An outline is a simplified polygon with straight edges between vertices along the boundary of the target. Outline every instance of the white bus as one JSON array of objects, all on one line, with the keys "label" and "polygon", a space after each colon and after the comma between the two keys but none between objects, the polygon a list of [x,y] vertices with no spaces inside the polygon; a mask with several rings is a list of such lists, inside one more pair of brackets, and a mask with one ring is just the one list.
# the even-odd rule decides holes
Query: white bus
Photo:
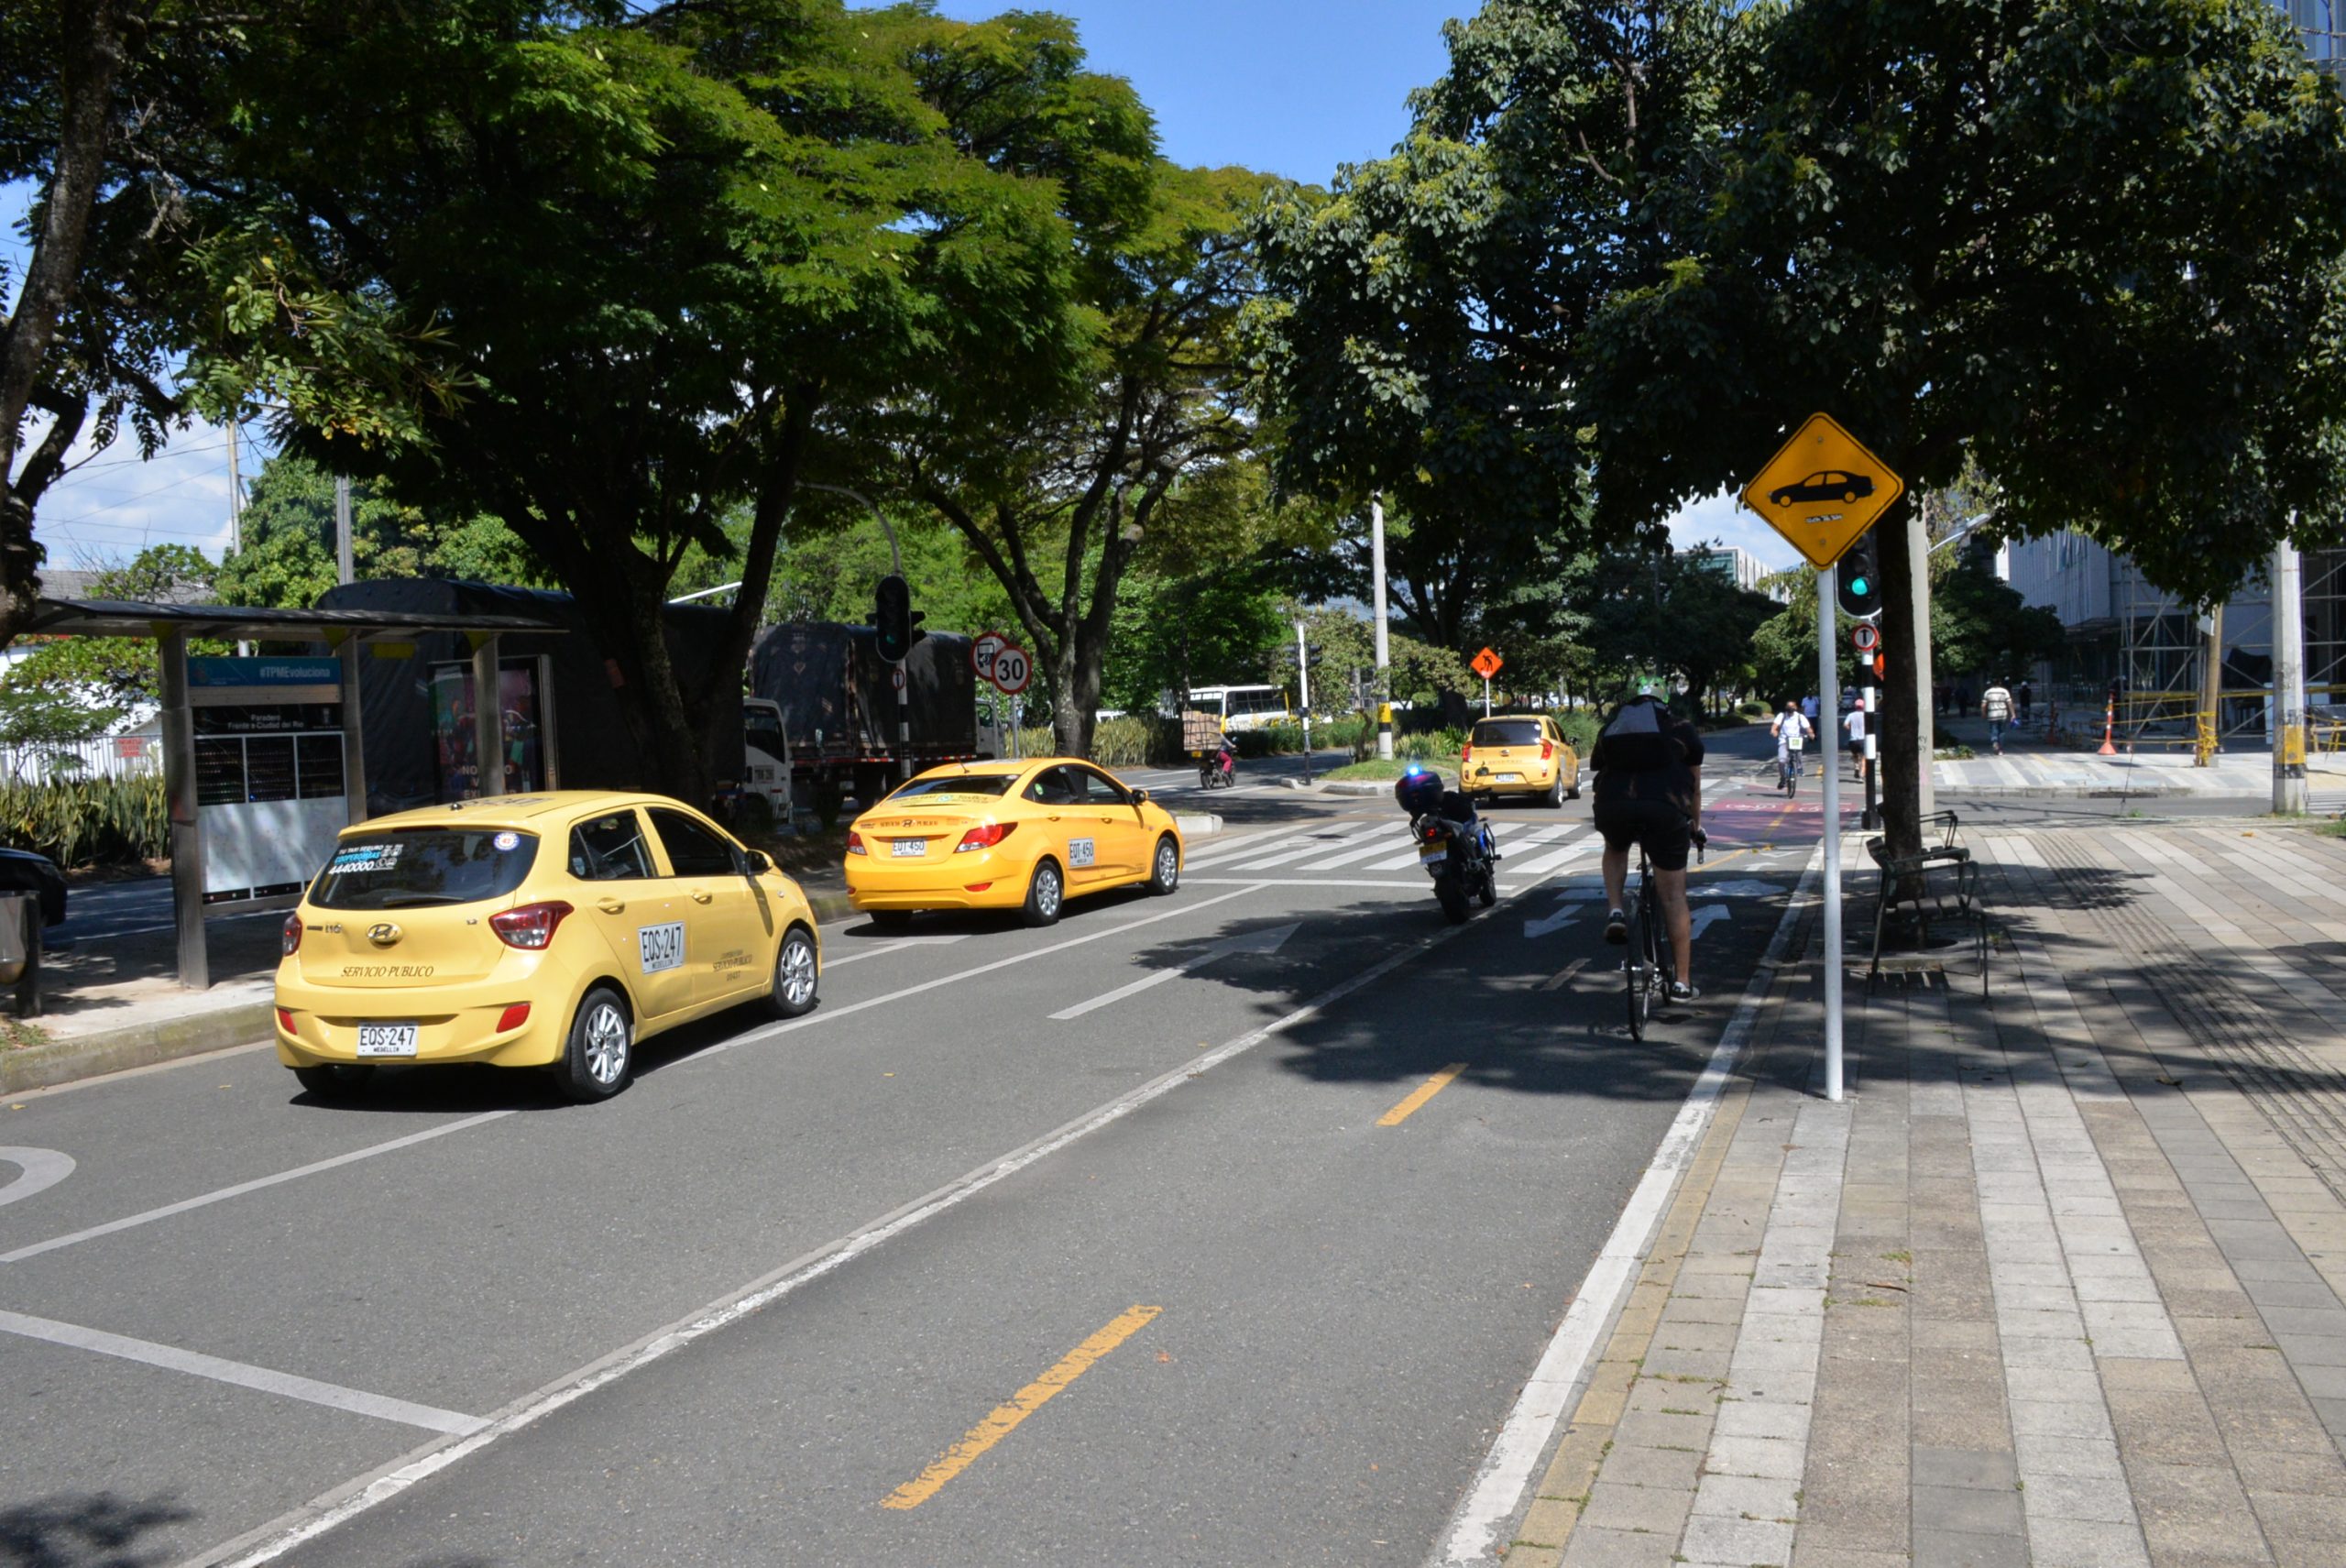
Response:
[{"label": "white bus", "polygon": [[1236,685],[1190,687],[1186,712],[1208,714],[1218,719],[1225,730],[1235,732],[1295,721],[1285,689],[1269,685]]}]

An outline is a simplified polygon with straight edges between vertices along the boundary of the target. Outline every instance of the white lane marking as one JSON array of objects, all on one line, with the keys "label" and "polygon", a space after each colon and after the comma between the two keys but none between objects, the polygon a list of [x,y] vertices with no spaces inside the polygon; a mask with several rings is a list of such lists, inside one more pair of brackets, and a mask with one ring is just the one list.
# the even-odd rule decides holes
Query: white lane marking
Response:
[{"label": "white lane marking", "polygon": [[483,1419],[151,1342],[29,1315],[0,1310],[0,1332],[115,1357],[314,1404],[459,1437],[477,1432],[488,1424]]},{"label": "white lane marking", "polygon": [[1299,872],[1319,872],[1341,868],[1386,851],[1391,837],[1396,831],[1407,833],[1406,823],[1398,822],[1387,826],[1377,836],[1378,840],[1365,847],[1291,868]]},{"label": "white lane marking", "polygon": [[1216,959],[1236,954],[1267,954],[1277,951],[1299,927],[1299,922],[1245,933],[1211,946],[1181,963],[1160,969],[1141,979],[1049,1015],[1053,1021],[1068,1021],[1141,992]]},{"label": "white lane marking", "polygon": [[1502,862],[1504,868],[1520,874],[1549,872],[1583,855],[1601,848],[1601,839],[1593,832],[1559,850],[1545,852],[1531,860],[1510,867]]},{"label": "white lane marking", "polygon": [[1581,902],[1568,902],[1562,905],[1547,916],[1535,920],[1528,919],[1524,922],[1523,934],[1527,939],[1539,938],[1551,933],[1572,923],[1581,911],[1590,906]]},{"label": "white lane marking", "polygon": [[1413,844],[1408,851],[1382,860],[1373,861],[1358,869],[1367,871],[1387,871],[1419,865],[1422,851]]},{"label": "white lane marking", "polygon": [[235,1185],[0,1254],[0,1264],[10,1264],[295,1179],[385,1154],[515,1114],[510,1109],[485,1113],[301,1167]]},{"label": "white lane marking", "polygon": [[1315,835],[1301,846],[1288,849],[1278,853],[1245,861],[1230,869],[1244,871],[1266,869],[1328,850],[1351,849],[1371,839],[1380,846],[1387,840],[1387,829],[1381,825],[1350,833],[1326,833]]},{"label": "white lane marking", "polygon": [[825,959],[821,967],[825,972],[865,959],[884,956],[908,948],[948,946],[966,940],[969,933],[959,933],[892,939],[860,947],[842,957]]},{"label": "white lane marking", "polygon": [[185,1568],[258,1568],[390,1499],[503,1437],[521,1431],[582,1398],[804,1288],[930,1219],[937,1217],[1277,1035],[1313,1018],[1330,1005],[1471,927],[1445,925],[1321,992],[1285,1016],[1226,1042],[1022,1147],[793,1261],[701,1311],[590,1364],[492,1415],[485,1429],[455,1442],[427,1446],[188,1563]]},{"label": "white lane marking", "polygon": [[1525,1488],[1570,1405],[1592,1354],[1632,1279],[1677,1182],[1698,1146],[1734,1065],[1755,1026],[1757,1012],[1789,948],[1797,914],[1822,862],[1822,848],[1814,851],[1795,895],[1787,899],[1778,927],[1705,1067],[1695,1082],[1526,1386],[1431,1561],[1430,1568],[1488,1563],[1496,1533],[1519,1508]]},{"label": "white lane marking", "polygon": [[1249,881],[1233,892],[1195,903],[1187,903],[1157,914],[940,977],[845,1006],[823,1009],[798,1019],[769,1024],[702,1048],[676,1065],[707,1060],[739,1047],[757,1043],[947,986],[959,984],[982,975],[1212,906],[1257,890],[1264,883]]},{"label": "white lane marking", "polygon": [[1242,860],[1272,850],[1293,844],[1309,834],[1300,834],[1289,829],[1279,829],[1236,840],[1220,840],[1200,850],[1185,855],[1184,866],[1207,866]]},{"label": "white lane marking", "polygon": [[21,1173],[0,1189],[0,1206],[27,1198],[64,1179],[75,1168],[76,1161],[60,1151],[27,1146],[0,1146],[0,1161],[17,1165]]},{"label": "white lane marking", "polygon": [[1699,940],[1710,925],[1731,918],[1731,911],[1728,905],[1714,904],[1693,911],[1691,916],[1691,930],[1690,940]]}]

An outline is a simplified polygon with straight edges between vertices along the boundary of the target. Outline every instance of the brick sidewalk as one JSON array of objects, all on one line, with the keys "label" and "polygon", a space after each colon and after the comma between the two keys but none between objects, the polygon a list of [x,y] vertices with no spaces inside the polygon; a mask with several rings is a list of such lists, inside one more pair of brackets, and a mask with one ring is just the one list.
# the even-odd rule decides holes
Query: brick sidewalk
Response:
[{"label": "brick sidewalk", "polygon": [[[2236,826],[2008,834],[1976,842],[2001,935],[1990,1001],[1972,983],[1848,985],[1847,1100],[1821,1099],[1821,971],[1813,925],[1770,987],[1754,1036],[1505,1561],[1519,1564],[1787,1564],[1792,1566],[2346,1563],[2346,841]],[[1869,911],[1869,876],[1851,876],[1851,925]]]}]

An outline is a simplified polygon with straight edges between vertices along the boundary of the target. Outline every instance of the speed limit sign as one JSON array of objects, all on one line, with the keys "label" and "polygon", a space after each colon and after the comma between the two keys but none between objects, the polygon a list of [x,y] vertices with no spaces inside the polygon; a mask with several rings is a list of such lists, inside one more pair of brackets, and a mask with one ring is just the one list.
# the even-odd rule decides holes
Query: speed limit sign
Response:
[{"label": "speed limit sign", "polygon": [[991,679],[997,689],[1007,696],[1015,696],[1026,688],[1032,674],[1031,662],[1025,651],[1014,645],[1005,644],[996,652],[992,662]]},{"label": "speed limit sign", "polygon": [[1008,639],[1000,632],[988,631],[973,641],[970,656],[973,670],[980,678],[991,681],[993,675],[993,662],[999,652],[1008,644]]}]

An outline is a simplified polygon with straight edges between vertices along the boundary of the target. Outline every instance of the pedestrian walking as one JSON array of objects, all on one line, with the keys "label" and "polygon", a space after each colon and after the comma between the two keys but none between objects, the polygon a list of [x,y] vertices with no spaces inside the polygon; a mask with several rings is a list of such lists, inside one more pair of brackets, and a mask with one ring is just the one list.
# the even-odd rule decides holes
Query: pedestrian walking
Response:
[{"label": "pedestrian walking", "polygon": [[2005,728],[2013,718],[2014,707],[2012,693],[2000,678],[1983,693],[1980,711],[1989,722],[1992,748],[1995,754],[2001,756],[2001,738]]},{"label": "pedestrian walking", "polygon": [[1815,722],[1819,715],[1820,698],[1816,694],[1811,694],[1801,699],[1801,709],[1805,718],[1809,721],[1811,731],[1814,732]]},{"label": "pedestrian walking", "polygon": [[1868,714],[1860,703],[1849,710],[1842,722],[1853,762],[1856,781],[1861,784],[1866,781],[1869,762],[1866,752],[1866,742]]},{"label": "pedestrian walking", "polygon": [[2023,678],[2015,693],[2021,726],[2024,729],[2031,727],[2033,720],[2033,708],[2034,699],[2033,685],[2030,680]]}]

